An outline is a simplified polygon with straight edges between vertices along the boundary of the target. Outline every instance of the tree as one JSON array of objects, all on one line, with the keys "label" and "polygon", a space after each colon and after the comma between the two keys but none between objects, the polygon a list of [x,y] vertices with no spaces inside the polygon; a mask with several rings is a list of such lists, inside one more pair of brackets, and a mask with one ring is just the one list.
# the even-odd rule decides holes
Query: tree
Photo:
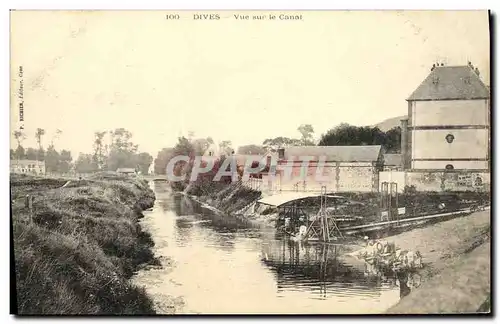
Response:
[{"label": "tree", "polygon": [[195,139],[190,142],[192,143],[195,153],[196,156],[202,156],[209,147],[210,145],[208,138],[206,139],[203,138],[199,139]]},{"label": "tree", "polygon": [[71,152],[67,150],[62,150],[60,153],[60,157],[59,172],[65,173],[69,172],[71,168],[71,164],[72,160]]},{"label": "tree", "polygon": [[237,151],[239,153],[237,154],[254,155],[262,155],[266,153],[266,149],[264,147],[257,145],[252,144],[248,145],[244,145],[239,147]]},{"label": "tree", "polygon": [[162,150],[158,152],[157,157],[154,161],[154,173],[157,174],[162,175],[166,174],[166,169],[167,165],[173,154],[174,150],[173,148],[163,148]]},{"label": "tree", "polygon": [[398,126],[391,129],[386,132],[386,137],[384,145],[385,148],[388,153],[401,153],[401,128]]},{"label": "tree", "polygon": [[90,154],[79,153],[81,154],[79,156],[75,163],[75,168],[76,172],[81,173],[89,173],[94,172],[98,170],[96,163],[93,160],[93,156]]},{"label": "tree", "polygon": [[44,154],[42,144],[42,138],[45,134],[46,133],[44,129],[40,128],[37,128],[35,135],[38,145],[38,149],[37,160],[43,161],[44,157]]},{"label": "tree", "polygon": [[22,141],[27,138],[26,137],[24,133],[25,132],[19,131],[21,130],[17,130],[13,132],[13,134],[18,144],[18,148],[20,146],[22,146]]},{"label": "tree", "polygon": [[57,129],[53,136],[51,140],[51,145],[54,146],[54,141],[60,138],[60,136],[62,133],[63,132],[59,129]]},{"label": "tree", "polygon": [[145,175],[149,173],[149,168],[152,162],[153,162],[153,158],[150,154],[146,152],[143,152],[137,155],[137,165],[141,174]]},{"label": "tree", "polygon": [[114,131],[111,134],[112,143],[110,148],[110,152],[108,157],[107,164],[108,170],[115,171],[119,168],[137,168],[136,158],[136,154],[138,146],[134,144],[131,140],[132,136],[131,132],[123,128],[119,128]]},{"label": "tree", "polygon": [[57,152],[52,144],[48,147],[45,157],[45,161],[46,171],[51,172],[58,172],[59,170],[60,157],[58,152]]},{"label": "tree", "polygon": [[100,170],[104,169],[106,162],[105,154],[104,141],[104,136],[108,133],[104,131],[102,132],[97,131],[99,132],[95,132],[94,137],[95,135],[94,142],[94,152],[93,159],[96,164],[97,165],[99,170]]},{"label": "tree", "polygon": [[27,138],[26,137],[24,133],[20,130],[17,130],[13,132],[14,137],[16,140],[18,145],[16,149],[13,154],[13,156],[11,153],[11,159],[16,159],[21,160],[19,159],[24,159],[25,155],[25,151],[23,147],[22,146],[22,141]]},{"label": "tree", "polygon": [[400,141],[401,131],[399,127],[393,128],[386,133],[382,131],[377,127],[360,127],[354,126],[344,123],[343,123],[330,130],[322,136],[318,145],[323,146],[334,146],[357,145],[381,145],[389,152],[395,153],[400,151]]},{"label": "tree", "polygon": [[44,149],[43,148],[40,150],[36,150],[37,154],[37,160],[40,161],[44,161],[45,159],[45,157],[46,153]]},{"label": "tree", "polygon": [[25,156],[26,159],[31,160],[36,160],[38,155],[38,150],[37,150],[33,148],[27,148]]},{"label": "tree", "polygon": [[177,176],[186,175],[186,182],[190,175],[195,157],[195,150],[191,142],[187,138],[183,137],[179,137],[178,142],[174,148],[173,153],[171,158],[178,156],[185,156],[189,158],[190,162],[181,161],[177,162],[174,166],[173,171],[174,175]]},{"label": "tree", "polygon": [[264,140],[263,145],[266,148],[270,149],[274,151],[280,148],[292,146],[300,145],[300,140],[283,137],[279,136],[281,137],[271,138]]},{"label": "tree", "polygon": [[303,124],[299,126],[297,130],[301,133],[301,139],[300,141],[303,146],[315,145],[313,138],[314,130],[311,124]]},{"label": "tree", "polygon": [[[16,148],[15,153],[15,158],[19,160],[24,159],[25,157],[25,149],[20,145]],[[35,156],[36,158],[36,155]]]},{"label": "tree", "polygon": [[13,160],[17,157],[15,157],[16,155],[14,150],[12,149],[10,149],[10,160]]},{"label": "tree", "polygon": [[226,140],[219,142],[219,147],[222,154],[227,155],[225,156],[231,155],[231,154],[233,151],[232,146],[232,142],[227,140]]}]

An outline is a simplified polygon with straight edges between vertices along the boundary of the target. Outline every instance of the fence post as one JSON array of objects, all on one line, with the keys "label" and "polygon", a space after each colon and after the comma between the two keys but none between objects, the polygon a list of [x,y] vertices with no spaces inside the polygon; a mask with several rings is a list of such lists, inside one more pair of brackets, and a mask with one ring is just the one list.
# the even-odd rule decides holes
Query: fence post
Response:
[{"label": "fence post", "polygon": [[25,199],[25,207],[28,208],[29,212],[29,223],[32,223],[33,219],[33,196],[32,196],[28,194]]}]

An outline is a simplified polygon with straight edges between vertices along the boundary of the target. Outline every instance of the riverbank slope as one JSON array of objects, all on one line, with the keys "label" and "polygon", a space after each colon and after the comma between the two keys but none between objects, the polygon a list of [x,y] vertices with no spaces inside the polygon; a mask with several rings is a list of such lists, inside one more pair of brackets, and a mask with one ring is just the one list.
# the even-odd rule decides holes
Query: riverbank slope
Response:
[{"label": "riverbank slope", "polygon": [[448,314],[477,312],[490,298],[491,284],[490,261],[490,210],[474,213],[470,215],[435,224],[429,227],[417,229],[387,238],[403,249],[417,250],[422,253],[425,266],[419,273],[422,277],[422,283],[420,287],[413,289],[411,293],[401,299],[399,303],[389,309],[386,313],[393,314],[425,314],[448,313]]},{"label": "riverbank slope", "polygon": [[[11,216],[16,278],[17,314],[154,314],[153,303],[144,290],[134,286],[128,280],[141,265],[156,262],[151,249],[154,244],[149,234],[142,231],[137,220],[142,217],[142,210],[153,207],[155,196],[145,181],[129,179],[110,174],[99,174],[88,180],[77,181],[64,179],[50,179],[11,175]],[[25,203],[26,194],[33,196],[32,213]]]}]

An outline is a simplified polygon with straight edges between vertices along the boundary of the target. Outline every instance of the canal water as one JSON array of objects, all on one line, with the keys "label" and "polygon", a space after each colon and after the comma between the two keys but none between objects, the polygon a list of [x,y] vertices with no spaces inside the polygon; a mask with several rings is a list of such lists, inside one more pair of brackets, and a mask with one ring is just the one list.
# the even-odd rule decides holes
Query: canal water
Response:
[{"label": "canal water", "polygon": [[153,210],[144,213],[145,217],[141,220],[144,230],[150,232],[155,242],[155,252],[163,266],[141,270],[133,279],[136,284],[145,288],[155,301],[158,313],[199,314],[355,314],[381,313],[399,301],[403,292],[409,288],[393,278],[379,278],[365,275],[365,265],[356,259],[347,257],[341,247],[316,245],[304,245],[277,238],[273,231],[252,227],[234,218],[223,217],[203,208],[188,198],[172,194],[165,184],[151,183],[157,195]]}]

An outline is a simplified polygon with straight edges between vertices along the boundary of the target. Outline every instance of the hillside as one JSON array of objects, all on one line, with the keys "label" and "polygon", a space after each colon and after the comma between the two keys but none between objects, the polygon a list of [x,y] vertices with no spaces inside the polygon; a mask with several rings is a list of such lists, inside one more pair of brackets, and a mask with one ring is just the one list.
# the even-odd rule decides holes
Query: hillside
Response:
[{"label": "hillside", "polygon": [[381,130],[385,132],[395,127],[400,126],[401,122],[401,119],[406,118],[408,117],[405,114],[404,116],[400,116],[387,119],[372,126],[377,127]]}]

